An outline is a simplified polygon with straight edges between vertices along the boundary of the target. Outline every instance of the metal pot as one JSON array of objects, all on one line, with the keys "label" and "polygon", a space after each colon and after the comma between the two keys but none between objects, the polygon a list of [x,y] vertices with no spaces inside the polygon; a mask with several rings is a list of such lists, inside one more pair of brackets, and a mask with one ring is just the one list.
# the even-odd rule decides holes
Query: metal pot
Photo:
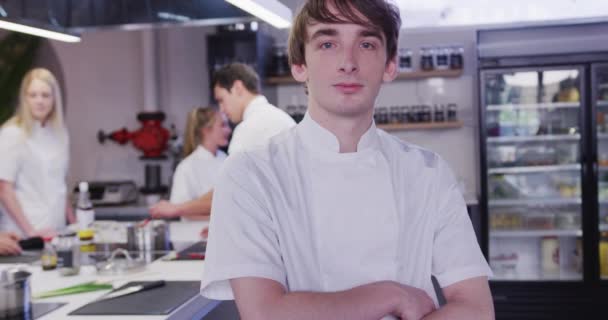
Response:
[{"label": "metal pot", "polygon": [[31,273],[23,269],[16,267],[10,267],[10,268],[3,270],[0,275],[0,318],[12,317],[31,314],[31,294],[30,279]]}]

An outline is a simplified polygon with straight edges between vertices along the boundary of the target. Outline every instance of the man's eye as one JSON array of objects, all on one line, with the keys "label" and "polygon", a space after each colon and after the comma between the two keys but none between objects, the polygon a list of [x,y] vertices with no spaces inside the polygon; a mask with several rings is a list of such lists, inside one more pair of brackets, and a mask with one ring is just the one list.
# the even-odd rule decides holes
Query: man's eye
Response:
[{"label": "man's eye", "polygon": [[332,48],[333,44],[330,42],[325,42],[321,44],[320,47],[324,49],[328,49]]},{"label": "man's eye", "polygon": [[372,43],[368,42],[364,42],[360,45],[364,48],[367,49],[375,49],[375,45]]}]

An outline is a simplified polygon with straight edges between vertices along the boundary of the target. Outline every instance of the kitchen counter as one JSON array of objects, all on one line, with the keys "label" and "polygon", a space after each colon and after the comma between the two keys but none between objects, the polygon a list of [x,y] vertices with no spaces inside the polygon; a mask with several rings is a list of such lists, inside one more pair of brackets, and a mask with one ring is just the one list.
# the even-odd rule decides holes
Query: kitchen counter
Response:
[{"label": "kitchen counter", "polygon": [[[33,294],[92,281],[111,281],[115,288],[131,281],[152,281],[156,280],[177,281],[181,280],[190,281],[200,281],[205,261],[169,261],[157,260],[146,266],[144,271],[124,276],[99,276],[93,266],[82,266],[79,275],[65,277],[60,275],[57,270],[43,271],[40,265],[22,265],[32,273],[31,282],[31,288]],[[40,299],[34,299],[33,302],[58,302],[67,304],[39,318],[41,320],[73,320],[144,319],[148,320],[201,318],[218,306],[221,302],[207,300],[201,296],[196,296],[170,314],[163,316],[151,316],[147,315],[137,316],[72,316],[67,314],[106,294],[109,290],[101,290],[94,292]],[[174,222],[170,223],[171,238],[178,250],[199,240],[199,231],[209,223],[205,221],[189,221],[187,222]]]}]

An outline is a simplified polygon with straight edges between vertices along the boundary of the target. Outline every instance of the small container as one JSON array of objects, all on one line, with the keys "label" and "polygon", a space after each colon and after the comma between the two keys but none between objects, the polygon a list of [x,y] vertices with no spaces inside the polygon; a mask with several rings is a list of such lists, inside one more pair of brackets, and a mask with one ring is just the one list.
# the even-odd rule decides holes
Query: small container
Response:
[{"label": "small container", "polygon": [[410,107],[408,113],[407,118],[408,122],[413,123],[418,122],[417,112],[418,108],[418,106],[414,106],[416,105]]},{"label": "small container", "polygon": [[56,250],[51,242],[52,238],[44,238],[44,247],[41,256],[41,264],[44,271],[54,270],[57,266],[57,261],[58,259]]},{"label": "small container", "polygon": [[434,60],[433,56],[434,54],[434,50],[430,48],[426,47],[422,47],[420,51],[420,68],[425,71],[430,71],[434,69]]},{"label": "small container", "polygon": [[543,237],[541,241],[541,266],[543,273],[548,274],[554,274],[559,272],[559,239],[553,235],[548,237]]},{"label": "small container", "polygon": [[451,48],[447,47],[443,47],[437,49],[434,56],[434,60],[435,68],[438,70],[446,70],[450,68],[449,58],[451,54]]},{"label": "small container", "polygon": [[408,122],[408,118],[409,108],[408,106],[401,106],[400,109],[399,117],[399,121],[402,123],[404,123]]},{"label": "small container", "polygon": [[412,61],[412,52],[410,49],[406,48],[399,48],[398,55],[398,68],[399,72],[410,72],[413,70]]},{"label": "small container", "polygon": [[399,107],[397,106],[391,106],[389,109],[389,123],[399,123]]},{"label": "small container", "polygon": [[421,108],[421,112],[419,114],[419,121],[427,123],[432,121],[432,116],[431,107],[427,105],[423,105]]},{"label": "small container", "polygon": [[62,276],[68,276],[77,275],[80,270],[80,250],[75,231],[59,235],[57,246],[57,256],[58,258],[57,265],[59,272]]},{"label": "small container", "polygon": [[463,67],[464,48],[460,46],[456,46],[458,47],[453,47],[450,54],[450,68],[455,70],[462,69]]},{"label": "small container", "polygon": [[378,123],[381,124],[387,124],[389,119],[389,117],[387,107],[379,107],[377,108],[378,116]]},{"label": "small container", "polygon": [[447,109],[447,121],[454,122],[452,121],[457,121],[457,114],[458,106],[455,104],[448,104]]},{"label": "small container", "polygon": [[436,105],[434,106],[433,121],[436,122],[444,122],[446,117],[445,114],[445,107],[442,105]]}]

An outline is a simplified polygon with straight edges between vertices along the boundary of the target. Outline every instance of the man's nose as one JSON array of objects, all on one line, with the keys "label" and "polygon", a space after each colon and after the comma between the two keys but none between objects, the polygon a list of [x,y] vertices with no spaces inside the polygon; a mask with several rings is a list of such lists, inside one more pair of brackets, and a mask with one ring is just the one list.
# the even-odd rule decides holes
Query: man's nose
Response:
[{"label": "man's nose", "polygon": [[354,48],[345,48],[342,52],[342,61],[340,67],[340,71],[347,73],[352,73],[358,70],[358,63],[356,54]]}]

